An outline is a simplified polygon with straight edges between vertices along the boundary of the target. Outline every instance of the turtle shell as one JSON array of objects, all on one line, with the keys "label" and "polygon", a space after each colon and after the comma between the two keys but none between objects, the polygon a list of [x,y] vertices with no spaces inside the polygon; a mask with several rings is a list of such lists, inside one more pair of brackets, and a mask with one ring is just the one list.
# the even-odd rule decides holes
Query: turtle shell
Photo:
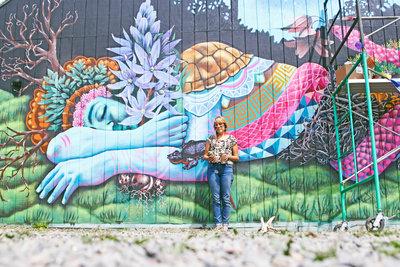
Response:
[{"label": "turtle shell", "polygon": [[185,71],[186,78],[183,87],[183,93],[189,93],[193,91],[200,91],[211,88],[215,86],[223,83],[231,77],[238,73],[242,69],[248,65],[253,55],[244,53],[234,48],[222,43],[216,42],[205,42],[194,45],[182,53],[182,58],[183,62],[182,67]]}]

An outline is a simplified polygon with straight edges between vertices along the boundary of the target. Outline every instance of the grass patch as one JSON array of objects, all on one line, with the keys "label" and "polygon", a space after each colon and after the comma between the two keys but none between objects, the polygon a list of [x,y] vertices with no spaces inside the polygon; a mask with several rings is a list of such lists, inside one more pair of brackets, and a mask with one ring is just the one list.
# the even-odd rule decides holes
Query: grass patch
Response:
[{"label": "grass patch", "polygon": [[291,254],[291,246],[293,243],[293,239],[291,238],[289,238],[288,242],[287,240],[285,251],[284,249],[283,253],[285,256],[290,256]]},{"label": "grass patch", "polygon": [[141,239],[136,239],[134,240],[134,244],[139,245],[137,246],[142,246],[149,242],[149,238],[139,238]]},{"label": "grass patch", "polygon": [[100,235],[99,237],[101,241],[109,240],[112,241],[116,242],[120,242],[120,241],[116,236],[108,234],[104,234],[106,235]]},{"label": "grass patch", "polygon": [[326,251],[316,252],[314,259],[314,261],[323,261],[329,258],[333,258],[336,257],[336,249],[334,248],[330,248],[330,249]]},{"label": "grass patch", "polygon": [[394,240],[390,241],[390,242],[382,244],[380,249],[378,251],[383,254],[387,256],[395,257],[398,258],[398,256],[400,253],[400,241]]}]

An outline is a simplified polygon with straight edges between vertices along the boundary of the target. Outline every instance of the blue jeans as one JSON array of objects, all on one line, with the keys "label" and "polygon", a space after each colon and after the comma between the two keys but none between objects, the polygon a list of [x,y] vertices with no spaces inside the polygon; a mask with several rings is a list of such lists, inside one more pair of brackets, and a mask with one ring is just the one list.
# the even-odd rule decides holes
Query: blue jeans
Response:
[{"label": "blue jeans", "polygon": [[217,224],[228,224],[229,220],[230,212],[231,208],[230,197],[230,190],[233,180],[233,166],[229,164],[223,164],[215,163],[217,164],[210,163],[208,169],[208,181],[210,186],[212,197],[212,205],[214,217],[214,222]]}]

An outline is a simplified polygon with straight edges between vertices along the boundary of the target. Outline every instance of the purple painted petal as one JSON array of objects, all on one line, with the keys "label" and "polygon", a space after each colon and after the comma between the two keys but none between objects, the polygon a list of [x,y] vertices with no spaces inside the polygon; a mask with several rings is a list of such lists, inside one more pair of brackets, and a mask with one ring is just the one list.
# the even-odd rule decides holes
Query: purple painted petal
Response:
[{"label": "purple painted petal", "polygon": [[172,100],[178,99],[183,97],[183,96],[182,92],[178,91],[169,91],[169,98]]},{"label": "purple painted petal", "polygon": [[127,126],[137,125],[142,119],[143,116],[138,111],[137,115],[132,116],[125,119],[119,123],[119,124]]},{"label": "purple painted petal", "polygon": [[112,84],[108,84],[107,87],[108,88],[112,90],[116,90],[124,88],[127,84],[127,81],[123,80]]},{"label": "purple painted petal", "polygon": [[113,48],[107,48],[107,50],[122,56],[127,55],[131,55],[133,54],[133,50],[131,48],[125,47],[117,47]]},{"label": "purple painted petal", "polygon": [[168,84],[173,85],[177,85],[179,83],[178,79],[177,79],[173,76],[165,72],[159,71],[154,71],[154,76],[160,80]]},{"label": "purple painted petal", "polygon": [[160,21],[156,21],[155,23],[151,25],[150,30],[150,31],[152,34],[156,34],[160,32]]},{"label": "purple painted petal", "polygon": [[147,118],[151,118],[155,117],[156,113],[155,112],[146,110],[144,116]]},{"label": "purple painted petal", "polygon": [[150,82],[153,77],[153,73],[149,71],[146,71],[137,81],[141,84],[146,84]]},{"label": "purple painted petal", "polygon": [[135,107],[133,108],[128,105],[126,105],[126,110],[125,108],[126,113],[130,116],[134,116],[134,115],[138,114],[138,111]]},{"label": "purple painted petal", "polygon": [[111,70],[112,73],[120,80],[125,80],[126,78],[121,71],[117,71]]},{"label": "purple painted petal", "polygon": [[122,46],[125,47],[129,47],[133,44],[131,42],[122,38],[115,37],[112,33],[112,37],[114,40],[116,42]]},{"label": "purple painted petal", "polygon": [[182,115],[182,113],[178,112],[175,107],[174,107],[168,103],[163,105],[165,106],[164,107],[173,115]]},{"label": "purple painted petal", "polygon": [[150,57],[150,66],[155,66],[160,54],[160,48],[161,44],[160,43],[160,39],[158,39],[154,44],[151,50]]},{"label": "purple painted petal", "polygon": [[147,31],[149,24],[148,26],[148,22],[146,18],[141,18],[138,20],[137,29],[138,29],[140,33],[145,34]]},{"label": "purple painted petal", "polygon": [[148,65],[148,54],[146,52],[139,44],[135,43],[135,47],[134,45],[136,55],[140,63],[145,70],[148,70],[148,68],[146,68]]},{"label": "purple painted petal", "polygon": [[127,96],[130,107],[131,107],[137,110],[140,110],[141,108],[140,102],[131,94],[128,94]]},{"label": "purple painted petal", "polygon": [[162,44],[163,46],[168,42],[170,37],[171,37],[172,33],[174,27],[172,27],[172,28],[168,30],[168,31],[163,34],[161,38],[162,38]]},{"label": "purple painted petal", "polygon": [[146,104],[146,110],[151,110],[151,111],[155,109],[157,107],[162,104],[164,96],[159,95],[155,97],[150,101]]},{"label": "purple painted petal", "polygon": [[115,96],[122,98],[125,104],[126,108],[128,108],[128,102],[127,97],[126,90],[123,91]]},{"label": "purple painted petal", "polygon": [[132,41],[130,37],[124,28],[123,27],[123,32],[124,38],[132,44]]},{"label": "purple painted petal", "polygon": [[165,83],[163,81],[159,81],[155,84],[154,89],[157,91],[164,87]]},{"label": "purple painted petal", "polygon": [[146,105],[146,96],[145,92],[141,89],[139,88],[137,92],[138,109],[140,110],[141,109],[145,107]]},{"label": "purple painted petal", "polygon": [[154,11],[151,11],[148,15],[149,24],[151,25],[151,24],[155,23],[157,16],[157,15],[156,11],[152,10]]},{"label": "purple painted petal", "polygon": [[141,88],[144,89],[148,89],[153,88],[157,85],[155,84],[157,83],[151,82],[145,84],[141,84],[137,82],[136,81],[136,85]]},{"label": "purple painted petal", "polygon": [[133,90],[135,89],[134,84],[129,84],[125,87],[124,92],[125,90],[128,96],[132,95]]},{"label": "purple painted petal", "polygon": [[139,74],[144,74],[146,71],[143,67],[132,62],[131,61],[130,68],[134,73]]},{"label": "purple painted petal", "polygon": [[164,46],[163,45],[162,53],[166,55],[172,54],[171,53],[176,46],[181,40],[179,39],[177,40],[175,40],[169,43]]},{"label": "purple painted petal", "polygon": [[171,55],[167,57],[160,61],[155,67],[155,69],[159,70],[163,70],[170,66],[173,62],[174,63],[177,58],[176,55]]},{"label": "purple painted petal", "polygon": [[126,64],[119,60],[116,60],[120,68],[121,72],[123,75],[128,72],[130,71],[130,70]]},{"label": "purple painted petal", "polygon": [[132,26],[130,28],[130,32],[135,41],[135,42],[140,43],[141,41],[141,34],[138,29]]},{"label": "purple painted petal", "polygon": [[153,43],[152,34],[149,32],[147,32],[144,37],[143,43],[143,47],[147,50],[145,51],[150,51],[151,46],[152,48]]}]

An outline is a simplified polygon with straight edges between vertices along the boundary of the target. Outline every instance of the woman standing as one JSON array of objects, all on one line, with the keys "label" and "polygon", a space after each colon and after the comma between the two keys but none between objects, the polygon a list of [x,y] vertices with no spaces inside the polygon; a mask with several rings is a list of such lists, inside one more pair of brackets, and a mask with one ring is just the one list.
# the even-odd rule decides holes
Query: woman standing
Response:
[{"label": "woman standing", "polygon": [[208,173],[208,180],[212,194],[214,221],[216,225],[216,229],[228,230],[228,226],[231,206],[230,199],[230,190],[233,179],[233,163],[239,160],[238,153],[238,146],[235,137],[227,133],[227,124],[225,118],[219,116],[214,121],[214,128],[216,134],[209,137],[206,143],[204,159],[209,161]]}]

